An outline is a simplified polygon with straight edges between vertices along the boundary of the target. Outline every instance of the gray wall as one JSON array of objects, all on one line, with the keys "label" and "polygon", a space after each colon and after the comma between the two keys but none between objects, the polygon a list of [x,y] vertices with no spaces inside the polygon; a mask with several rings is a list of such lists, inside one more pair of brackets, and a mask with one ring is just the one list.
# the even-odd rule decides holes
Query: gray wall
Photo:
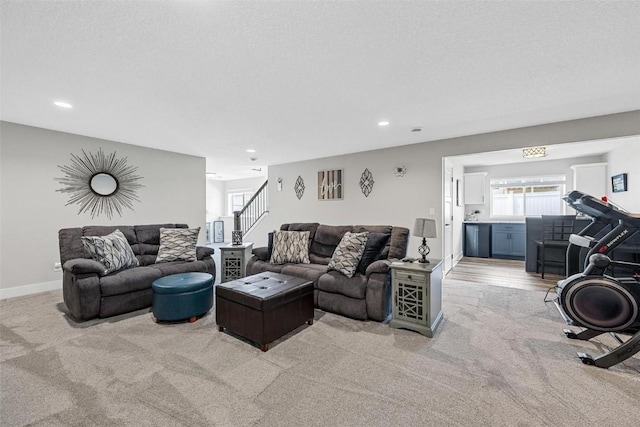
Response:
[{"label": "gray wall", "polygon": [[[442,158],[456,155],[527,147],[533,145],[548,145],[601,139],[621,136],[640,135],[640,111],[617,114],[463,137],[286,164],[269,166],[269,181],[270,215],[247,238],[258,246],[266,243],[266,232],[286,222],[318,222],[328,224],[390,224],[412,228],[415,217],[431,217],[437,220],[438,228],[442,223]],[[345,198],[341,201],[321,201],[317,199],[317,174],[319,170],[344,168],[345,186]],[[367,199],[361,192],[358,184],[361,174],[366,167],[371,171],[375,182],[372,193]],[[306,189],[301,201],[296,198],[293,187],[298,174],[304,179]],[[439,237],[430,243],[432,258],[442,257],[442,241]],[[394,177],[393,167],[404,164],[408,173],[402,178]],[[418,238],[411,237],[408,253],[413,256],[417,255]],[[283,192],[276,192],[276,182],[278,178],[283,178]],[[435,215],[430,215],[430,208],[434,209]]]},{"label": "gray wall", "polygon": [[[624,145],[613,150],[607,155],[608,167],[607,197],[613,202],[634,213],[640,214],[640,137],[629,141]],[[627,173],[628,185],[628,191],[615,193],[612,192],[610,177],[622,173]]]},{"label": "gray wall", "polygon": [[[25,291],[15,287],[30,286],[31,291],[59,286],[62,273],[53,271],[53,262],[59,262],[58,229],[88,225],[130,225],[175,222],[186,223],[192,227],[201,227],[200,242],[204,242],[205,204],[205,159],[196,157],[10,123],[0,122],[1,205],[0,212],[1,259],[0,284],[4,297]],[[127,157],[129,165],[138,167],[137,174],[144,178],[139,182],[145,186],[137,191],[141,203],[135,203],[133,211],[125,208],[121,217],[116,214],[110,221],[105,215],[92,219],[89,213],[78,214],[78,205],[66,205],[69,195],[55,191],[62,186],[53,178],[64,176],[57,165],[70,165],[70,154],[81,154],[81,150],[96,152],[100,147],[106,153],[116,152],[118,157]]]}]

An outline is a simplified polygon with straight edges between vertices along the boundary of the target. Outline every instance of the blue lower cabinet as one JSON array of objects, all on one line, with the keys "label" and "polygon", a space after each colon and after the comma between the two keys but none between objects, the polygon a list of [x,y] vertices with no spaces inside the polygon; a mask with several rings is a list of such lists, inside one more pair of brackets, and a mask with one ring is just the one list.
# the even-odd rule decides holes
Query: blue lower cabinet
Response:
[{"label": "blue lower cabinet", "polygon": [[493,224],[491,229],[492,231],[492,242],[491,247],[492,253],[492,257],[501,258],[520,259],[524,259],[525,255],[526,239],[525,228],[525,224]]}]

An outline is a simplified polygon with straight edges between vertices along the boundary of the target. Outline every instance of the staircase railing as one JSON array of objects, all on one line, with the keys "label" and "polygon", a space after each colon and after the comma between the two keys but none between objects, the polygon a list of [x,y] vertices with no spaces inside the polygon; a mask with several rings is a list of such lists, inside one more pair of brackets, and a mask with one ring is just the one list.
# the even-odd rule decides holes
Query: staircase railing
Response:
[{"label": "staircase railing", "polygon": [[240,211],[234,211],[234,230],[241,230],[243,235],[249,230],[264,214],[268,212],[268,179],[256,192]]}]

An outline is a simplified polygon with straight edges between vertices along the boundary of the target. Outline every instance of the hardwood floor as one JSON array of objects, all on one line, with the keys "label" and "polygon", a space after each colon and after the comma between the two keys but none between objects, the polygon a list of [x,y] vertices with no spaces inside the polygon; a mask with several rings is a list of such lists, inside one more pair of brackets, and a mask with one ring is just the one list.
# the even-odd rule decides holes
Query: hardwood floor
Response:
[{"label": "hardwood floor", "polygon": [[556,285],[557,281],[563,278],[563,276],[551,274],[545,274],[545,279],[541,279],[540,274],[525,272],[524,261],[489,258],[463,257],[449,273],[445,277],[445,284],[447,279],[489,284],[499,286],[531,290],[546,291]]}]

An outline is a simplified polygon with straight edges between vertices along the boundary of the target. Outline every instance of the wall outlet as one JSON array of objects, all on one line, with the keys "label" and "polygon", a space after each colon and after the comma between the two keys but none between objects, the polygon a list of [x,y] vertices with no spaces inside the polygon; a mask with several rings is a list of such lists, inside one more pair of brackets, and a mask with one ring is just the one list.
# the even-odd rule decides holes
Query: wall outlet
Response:
[{"label": "wall outlet", "polygon": [[62,270],[61,263],[59,262],[55,262],[53,265],[53,270],[54,272],[58,272]]},{"label": "wall outlet", "polygon": [[429,208],[429,215],[435,215],[435,208],[431,207],[433,208]]}]

